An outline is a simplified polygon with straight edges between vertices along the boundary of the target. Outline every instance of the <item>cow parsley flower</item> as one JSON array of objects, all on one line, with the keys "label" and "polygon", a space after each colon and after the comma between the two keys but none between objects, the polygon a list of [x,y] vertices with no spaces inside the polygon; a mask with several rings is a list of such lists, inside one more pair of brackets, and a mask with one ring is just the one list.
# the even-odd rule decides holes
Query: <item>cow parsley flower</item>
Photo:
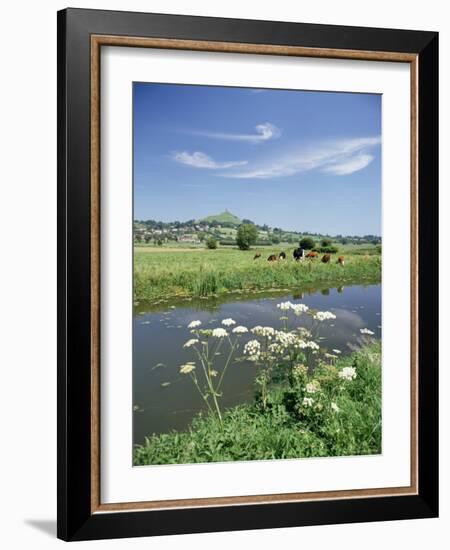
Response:
[{"label": "cow parsley flower", "polygon": [[304,397],[302,402],[303,406],[308,407],[312,407],[314,402],[314,400],[312,398],[308,397]]},{"label": "cow parsley flower", "polygon": [[360,331],[361,334],[374,335],[374,332],[370,330],[368,328],[364,328],[360,329]]},{"label": "cow parsley flower", "polygon": [[354,367],[344,367],[338,374],[339,378],[350,381],[356,378],[357,375],[356,370]]},{"label": "cow parsley flower", "polygon": [[341,351],[338,349],[332,349],[332,351],[336,354],[341,354]]},{"label": "cow parsley flower", "polygon": [[307,312],[309,309],[309,307],[304,304],[298,303],[300,304],[291,304],[291,308],[297,316],[301,315],[303,313]]},{"label": "cow parsley flower", "polygon": [[317,311],[313,316],[313,318],[319,321],[329,320],[332,319],[336,319],[336,314],[335,316],[332,312],[326,311]]},{"label": "cow parsley flower", "polygon": [[199,320],[193,320],[188,324],[188,328],[195,328],[201,325],[201,321]]},{"label": "cow parsley flower", "polygon": [[191,347],[192,346],[199,342],[199,340],[197,339],[190,339],[182,346],[185,348]]},{"label": "cow parsley flower", "polygon": [[246,327],[242,326],[236,326],[232,331],[233,333],[240,334],[247,333],[248,331],[248,329]]},{"label": "cow parsley flower", "polygon": [[244,348],[244,355],[248,355],[248,359],[252,361],[257,361],[259,358],[261,350],[261,344],[256,340],[249,340],[251,341],[247,342]]},{"label": "cow parsley flower", "polygon": [[295,376],[305,376],[308,372],[308,368],[304,365],[302,364],[298,364],[293,367],[292,371]]},{"label": "cow parsley flower", "polygon": [[184,374],[188,374],[192,372],[195,368],[195,364],[189,363],[185,364],[180,367],[180,373]]},{"label": "cow parsley flower", "polygon": [[251,329],[251,332],[259,336],[266,337],[270,339],[274,336],[276,330],[272,327],[267,326],[265,327],[259,326],[255,326],[255,327]]},{"label": "cow parsley flower", "polygon": [[222,320],[222,324],[225,326],[229,326],[228,327],[236,324],[236,323],[233,319],[229,318]]},{"label": "cow parsley flower", "polygon": [[214,328],[212,332],[212,336],[215,337],[219,338],[226,337],[228,334],[226,330],[222,328]]},{"label": "cow parsley flower", "polygon": [[320,386],[319,382],[315,381],[313,381],[305,385],[307,386],[305,388],[305,389],[307,393],[315,393],[320,390]]},{"label": "cow parsley flower", "polygon": [[289,310],[292,306],[293,304],[289,301],[285,301],[287,302],[284,302],[277,304],[277,308],[278,308],[283,311],[285,311]]}]

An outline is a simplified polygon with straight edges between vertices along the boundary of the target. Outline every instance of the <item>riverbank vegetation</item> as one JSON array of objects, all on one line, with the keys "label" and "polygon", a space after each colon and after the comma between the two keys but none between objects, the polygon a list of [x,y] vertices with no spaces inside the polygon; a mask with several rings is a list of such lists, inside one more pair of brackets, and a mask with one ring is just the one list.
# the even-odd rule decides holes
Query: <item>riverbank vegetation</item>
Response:
[{"label": "riverbank vegetation", "polygon": [[[134,302],[147,302],[162,298],[191,297],[204,297],[234,291],[284,288],[331,282],[345,284],[356,282],[379,282],[381,278],[381,256],[376,246],[366,247],[362,250],[355,246],[341,247],[329,264],[323,264],[318,260],[295,262],[292,258],[293,247],[284,249],[288,259],[269,263],[266,258],[273,251],[268,249],[255,249],[247,251],[227,248],[209,249],[199,249],[136,247],[134,257]],[[336,261],[339,254],[345,254],[345,266],[338,265]],[[253,260],[256,253],[262,254],[260,258]]]},{"label": "riverbank vegetation", "polygon": [[[320,331],[324,324],[339,322],[332,312],[311,310],[304,304],[283,302],[276,305],[280,313],[280,328],[256,326],[252,328],[237,326],[233,319],[223,319],[217,328],[203,329],[200,320],[188,324],[189,336],[184,345],[187,359],[179,368],[181,374],[190,378],[205,406],[205,412],[195,417],[188,431],[151,435],[134,449],[134,465],[193,463],[205,462],[377,454],[381,453],[381,344],[373,338],[373,332],[365,328],[359,330],[358,349],[344,357],[338,349],[329,350],[321,347]],[[230,369],[237,368],[255,369],[255,393],[253,402],[227,409],[222,408],[223,387],[222,383]]]}]

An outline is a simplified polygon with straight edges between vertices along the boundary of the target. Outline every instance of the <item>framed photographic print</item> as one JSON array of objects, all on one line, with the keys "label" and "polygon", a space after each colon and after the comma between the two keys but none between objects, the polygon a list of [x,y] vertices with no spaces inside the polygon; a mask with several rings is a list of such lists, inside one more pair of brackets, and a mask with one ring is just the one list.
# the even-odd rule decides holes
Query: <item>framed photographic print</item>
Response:
[{"label": "framed photographic print", "polygon": [[74,9],[58,12],[58,202],[59,208],[58,537],[75,540],[433,517],[438,514],[437,290],[438,36],[433,32],[380,29]]}]

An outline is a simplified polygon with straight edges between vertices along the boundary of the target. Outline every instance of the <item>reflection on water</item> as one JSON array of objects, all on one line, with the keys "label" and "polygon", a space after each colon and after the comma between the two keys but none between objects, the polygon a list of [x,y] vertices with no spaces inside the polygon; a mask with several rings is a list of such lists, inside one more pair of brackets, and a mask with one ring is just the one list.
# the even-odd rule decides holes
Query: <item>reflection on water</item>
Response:
[{"label": "reflection on water", "polygon": [[[301,302],[314,309],[332,311],[337,319],[323,324],[321,331],[321,347],[349,353],[360,337],[359,329],[366,327],[374,332],[377,338],[381,337],[381,284],[367,286],[357,285],[345,287],[299,290],[285,290],[273,292],[234,293],[206,299],[191,299],[136,306],[134,318],[133,339],[133,419],[134,443],[142,443],[146,435],[186,429],[195,414],[203,409],[203,403],[189,377],[178,374],[180,365],[194,357],[182,346],[191,335],[186,326],[193,320],[202,320],[202,327],[217,327],[222,319],[231,317],[239,324],[250,328],[257,325],[280,327],[280,312],[275,305],[281,301]],[[250,363],[238,363],[230,367],[224,380],[224,396],[221,402],[224,407],[236,405],[252,399],[254,388],[253,382],[255,371]],[[308,326],[310,319],[307,315],[297,319],[298,324]]]}]

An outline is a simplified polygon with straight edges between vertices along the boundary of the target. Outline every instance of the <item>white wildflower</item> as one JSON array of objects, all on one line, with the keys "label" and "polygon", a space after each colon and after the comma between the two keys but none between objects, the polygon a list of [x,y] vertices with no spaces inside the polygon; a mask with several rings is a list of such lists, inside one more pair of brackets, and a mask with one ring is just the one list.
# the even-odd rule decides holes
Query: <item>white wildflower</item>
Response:
[{"label": "white wildflower", "polygon": [[277,304],[277,308],[282,309],[280,310],[285,311],[289,310],[292,306],[293,304],[289,301],[285,301],[287,302],[284,302]]},{"label": "white wildflower", "polygon": [[303,313],[308,311],[309,310],[308,306],[307,306],[304,304],[298,303],[300,304],[291,304],[291,308],[297,316],[301,315]]},{"label": "white wildflower", "polygon": [[218,371],[214,370],[211,370],[210,373],[211,377],[216,377],[218,375]]},{"label": "white wildflower", "polygon": [[236,324],[236,323],[233,319],[229,318],[222,320],[222,324],[225,326],[229,326],[228,327]]},{"label": "white wildflower", "polygon": [[233,333],[240,334],[247,333],[248,331],[248,329],[246,327],[242,326],[236,326],[232,331]]},{"label": "white wildflower", "polygon": [[374,335],[374,332],[370,330],[367,328],[363,328],[361,329],[360,330],[361,334]]},{"label": "white wildflower", "polygon": [[331,410],[336,413],[338,413],[340,410],[338,406],[335,402],[331,402]]},{"label": "white wildflower", "polygon": [[191,363],[189,363],[182,365],[180,368],[180,373],[184,374],[188,374],[192,372],[195,368],[195,365]]},{"label": "white wildflower", "polygon": [[221,338],[227,336],[228,334],[226,330],[222,328],[215,328],[214,330],[213,328],[212,335],[214,337]]},{"label": "white wildflower", "polygon": [[341,354],[341,351],[338,349],[332,349],[332,351],[336,354]]},{"label": "white wildflower", "polygon": [[314,402],[314,400],[312,398],[308,397],[304,397],[302,402],[303,406],[308,407],[312,407]]},{"label": "white wildflower", "polygon": [[356,369],[353,367],[345,367],[338,373],[339,378],[350,381],[356,378],[357,374],[356,373]]},{"label": "white wildflower", "polygon": [[332,319],[336,319],[336,315],[329,311],[317,311],[313,316],[313,318],[319,321],[329,320]]},{"label": "white wildflower", "polygon": [[305,389],[307,393],[315,393],[320,390],[320,385],[317,381],[314,381],[307,383]]},{"label": "white wildflower", "polygon": [[265,327],[259,326],[255,326],[255,327],[251,329],[251,332],[259,336],[266,337],[270,339],[274,336],[276,330],[272,327],[267,326]]},{"label": "white wildflower", "polygon": [[251,341],[247,342],[244,348],[244,355],[248,355],[248,359],[252,361],[257,361],[260,355],[261,347],[260,343],[256,340],[249,340]]},{"label": "white wildflower", "polygon": [[197,339],[190,339],[182,346],[185,348],[191,347],[192,346],[199,342],[199,340]]},{"label": "white wildflower", "polygon": [[199,320],[193,320],[188,324],[188,328],[195,328],[201,325],[201,321]]}]

